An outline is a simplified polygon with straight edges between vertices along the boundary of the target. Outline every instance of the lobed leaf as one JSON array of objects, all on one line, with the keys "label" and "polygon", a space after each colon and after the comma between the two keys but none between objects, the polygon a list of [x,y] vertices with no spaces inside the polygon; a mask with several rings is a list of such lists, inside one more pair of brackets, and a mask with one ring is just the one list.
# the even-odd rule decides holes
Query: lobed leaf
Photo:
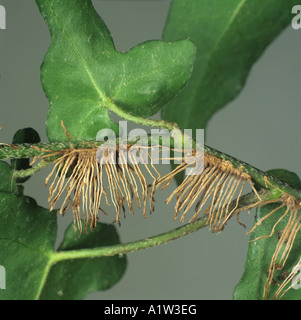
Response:
[{"label": "lobed leaf", "polygon": [[[6,272],[6,290],[0,290],[0,300],[63,299],[83,299],[89,292],[107,289],[114,285],[124,274],[126,267],[126,258],[113,257],[94,259],[84,259],[76,261],[68,260],[55,264],[53,262],[58,254],[54,249],[57,230],[57,223],[56,214],[38,206],[34,199],[20,195],[12,176],[12,170],[8,164],[0,161],[0,265],[4,267]],[[84,248],[92,248],[119,243],[118,235],[114,226],[99,224],[94,234],[88,233],[79,240],[68,230],[64,241],[59,250],[60,253],[71,249],[76,250]]]},{"label": "lobed leaf", "polygon": [[[72,260],[60,262],[53,266],[49,273],[41,295],[41,300],[75,300],[84,299],[88,293],[109,289],[120,280],[126,269],[127,263],[126,256],[117,256],[88,259]],[[91,248],[98,248],[113,245],[119,243],[119,238],[115,226],[98,223],[96,228],[92,232],[88,230],[87,234],[82,234],[80,238],[76,235],[72,226],[69,227],[65,235],[65,239],[58,249],[58,252]]]},{"label": "lobed leaf", "polygon": [[95,140],[98,131],[104,128],[113,129],[116,133],[118,128],[116,123],[110,118],[110,111],[121,111],[125,118],[129,115],[148,117],[156,113],[184,86],[190,75],[196,51],[193,43],[185,40],[174,43],[165,43],[161,41],[151,41],[143,43],[124,53],[116,51],[109,31],[93,7],[91,0],[36,0],[41,13],[48,25],[52,41],[41,69],[41,76],[43,88],[50,103],[47,124],[48,139],[53,142],[63,141],[67,139],[60,127],[61,119],[70,133],[78,138],[86,140]]}]

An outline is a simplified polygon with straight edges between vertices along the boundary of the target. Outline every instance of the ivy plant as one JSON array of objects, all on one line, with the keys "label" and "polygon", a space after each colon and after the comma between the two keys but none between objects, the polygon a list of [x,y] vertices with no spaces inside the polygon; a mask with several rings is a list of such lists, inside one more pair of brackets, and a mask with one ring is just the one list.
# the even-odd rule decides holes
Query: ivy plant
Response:
[{"label": "ivy plant", "polygon": [[[215,112],[226,106],[229,101],[235,99],[244,86],[252,66],[268,46],[292,20],[291,10],[297,0],[226,0],[222,2],[218,0],[173,0],[162,39],[144,42],[123,53],[117,51],[109,30],[94,8],[91,0],[36,0],[36,4],[48,27],[51,37],[51,43],[41,66],[41,84],[49,103],[46,125],[48,141],[41,144],[39,134],[31,128],[21,129],[14,135],[12,143],[0,143],[0,264],[6,267],[6,282],[10,284],[5,290],[0,290],[0,298],[4,300],[12,299],[49,300],[83,299],[91,292],[109,289],[123,277],[127,267],[127,253],[149,248],[177,239],[204,228],[210,224],[205,216],[162,234],[128,243],[120,243],[116,225],[102,223],[101,219],[91,228],[79,234],[69,227],[59,248],[55,250],[57,223],[56,212],[39,206],[35,200],[25,195],[23,184],[38,171],[55,163],[58,157],[74,152],[77,156],[67,172],[62,164],[56,172],[57,177],[74,177],[81,152],[102,145],[103,141],[95,141],[100,129],[109,129],[117,135],[121,134],[112,114],[133,123],[182,133],[184,129],[204,129]],[[230,166],[232,175],[251,184],[253,192],[227,202],[222,208],[240,214],[239,210],[256,208],[255,228],[251,235],[244,273],[233,294],[233,299],[257,299],[278,297],[282,299],[301,299],[300,290],[290,290],[284,295],[277,295],[277,290],[300,261],[299,209],[301,201],[301,186],[299,178],[293,173],[283,170],[261,171],[248,164],[205,145],[203,150],[207,158]],[[284,267],[267,275],[279,238],[283,243],[282,252],[290,251]],[[161,121],[150,118],[161,110]],[[177,181],[180,187],[185,176],[177,175]],[[280,237],[283,230],[290,232],[286,239]],[[219,194],[221,188],[217,187],[213,195]],[[293,245],[288,249],[286,244],[293,240]],[[134,171],[139,177],[140,171],[134,167]],[[290,229],[286,226],[294,222]]]}]

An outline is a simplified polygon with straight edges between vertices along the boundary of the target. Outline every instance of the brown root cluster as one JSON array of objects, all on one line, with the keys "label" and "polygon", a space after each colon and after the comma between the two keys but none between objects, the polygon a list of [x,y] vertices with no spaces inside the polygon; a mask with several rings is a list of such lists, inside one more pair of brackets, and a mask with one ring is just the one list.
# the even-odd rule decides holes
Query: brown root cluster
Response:
[{"label": "brown root cluster", "polygon": [[[119,148],[110,147],[103,150],[106,160],[104,163],[101,159],[97,159],[97,153],[100,148],[84,149],[70,149],[63,151],[63,155],[54,161],[54,167],[52,171],[46,179],[45,183],[49,186],[49,198],[50,210],[54,209],[60,199],[63,199],[60,205],[60,214],[64,215],[69,208],[71,207],[73,213],[75,230],[79,229],[81,233],[89,224],[91,229],[95,228],[98,220],[98,211],[107,214],[103,207],[104,202],[107,206],[113,205],[115,212],[115,218],[114,222],[120,223],[120,216],[122,211],[125,215],[125,206],[127,206],[130,212],[134,215],[133,202],[137,204],[138,208],[142,208],[145,218],[147,213],[147,202],[151,213],[154,209],[153,200],[153,185],[148,185],[146,178],[139,165],[135,163],[135,159],[131,159],[131,164],[126,163],[123,152],[119,152]],[[154,166],[151,166],[152,170],[145,164],[147,171],[154,182],[158,173]],[[130,158],[133,153],[128,153]],[[122,160],[120,165],[117,160]],[[50,156],[57,155],[55,153]]]},{"label": "brown root cluster", "polygon": [[[137,163],[134,153],[139,155],[143,147],[121,146],[117,147],[104,147],[81,149],[66,149],[49,155],[45,157],[60,156],[54,162],[54,167],[46,180],[46,185],[49,185],[49,202],[51,211],[57,205],[59,200],[62,199],[60,213],[64,215],[70,207],[73,211],[75,226],[82,230],[82,219],[85,227],[89,224],[92,229],[96,226],[98,212],[106,213],[102,205],[103,201],[108,206],[113,205],[115,210],[115,222],[120,223],[121,210],[125,215],[125,205],[133,215],[133,202],[137,204],[138,208],[142,208],[145,218],[148,206],[150,213],[154,211],[154,197],[155,193],[168,187],[178,173],[185,171],[189,173],[184,180],[171,194],[166,201],[167,205],[175,198],[176,199],[174,220],[176,220],[181,210],[183,210],[180,220],[184,222],[187,214],[191,207],[195,206],[195,212],[189,222],[195,222],[204,207],[204,215],[208,216],[208,222],[213,232],[221,231],[236,210],[246,182],[254,189],[249,175],[236,169],[227,161],[205,154],[202,160],[204,164],[203,170],[198,173],[191,174],[196,165],[196,161],[184,161],[171,172],[161,177],[153,164],[150,154],[148,153],[149,162],[142,164]],[[98,158],[97,154],[100,150],[105,159]],[[140,170],[142,166],[146,167],[144,171]],[[235,198],[235,205],[232,204]]]},{"label": "brown root cluster", "polygon": [[[222,231],[228,221],[237,208],[241,196],[244,188],[247,182],[253,188],[251,178],[248,174],[244,173],[233,167],[231,163],[225,160],[217,158],[208,154],[204,154],[204,162],[203,171],[198,175],[187,175],[184,180],[171,194],[166,201],[168,205],[174,197],[176,199],[174,220],[176,220],[180,212],[183,211],[180,218],[183,223],[188,212],[194,205],[194,213],[189,222],[194,222],[198,217],[203,209],[205,209],[204,214],[208,216],[207,224],[209,224],[212,231],[215,232]],[[167,187],[179,172],[188,169],[193,170],[195,164],[183,162],[176,169],[159,179],[156,183],[157,188],[161,185],[161,190]],[[236,201],[233,207],[233,200],[236,194]]]}]

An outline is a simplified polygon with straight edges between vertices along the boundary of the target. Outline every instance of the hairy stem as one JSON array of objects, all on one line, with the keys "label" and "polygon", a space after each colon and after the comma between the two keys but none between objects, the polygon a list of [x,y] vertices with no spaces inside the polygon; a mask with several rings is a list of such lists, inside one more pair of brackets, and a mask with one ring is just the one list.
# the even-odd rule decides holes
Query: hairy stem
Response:
[{"label": "hairy stem", "polygon": [[190,223],[183,226],[162,234],[153,237],[124,244],[110,246],[98,248],[91,249],[87,249],[64,251],[58,252],[54,255],[53,259],[53,263],[71,259],[97,258],[107,256],[122,255],[127,253],[134,252],[140,250],[157,246],[182,237],[187,235],[207,226],[207,217],[202,217],[194,223]]},{"label": "hairy stem", "polygon": [[[76,141],[69,142],[49,143],[42,143],[34,145],[28,144],[19,144],[14,146],[8,145],[4,145],[0,146],[0,160],[15,158],[15,159],[37,157],[46,155],[50,153],[70,148],[83,149],[95,148],[102,145],[104,141],[91,141],[87,142],[74,140]],[[203,146],[203,151],[218,158],[224,159],[230,162],[237,169],[250,175],[253,182],[263,188],[273,190],[276,194],[278,190],[278,195],[274,195],[277,197],[283,192],[294,196],[296,199],[301,200],[301,191],[294,188],[285,182],[274,177],[268,175],[264,172],[250,165],[231,156],[207,146]],[[37,171],[34,169],[28,169],[32,171],[25,170],[27,172],[16,173],[16,176],[22,175],[27,176]],[[152,140],[150,136],[146,142],[150,147],[152,144]],[[174,140],[170,138],[170,147],[173,147]],[[127,141],[132,144],[136,143],[140,140]],[[158,141],[162,146],[162,138]],[[195,147],[194,142],[191,147]],[[119,142],[117,138],[117,145]],[[39,171],[40,168],[35,169]],[[267,179],[269,182],[267,185]]]},{"label": "hairy stem", "polygon": [[147,126],[167,129],[171,131],[175,129],[176,129],[180,130],[177,124],[175,123],[169,122],[162,120],[155,120],[148,118],[136,116],[129,113],[125,111],[120,108],[109,99],[104,96],[102,96],[102,98],[106,107],[122,118],[127,119],[127,121],[131,121],[131,122]]},{"label": "hairy stem", "polygon": [[32,168],[24,170],[22,170],[14,171],[14,175],[13,173],[14,178],[25,178],[31,176],[37,172],[45,168],[51,164],[51,162],[47,161],[43,160],[45,161],[42,161]]}]

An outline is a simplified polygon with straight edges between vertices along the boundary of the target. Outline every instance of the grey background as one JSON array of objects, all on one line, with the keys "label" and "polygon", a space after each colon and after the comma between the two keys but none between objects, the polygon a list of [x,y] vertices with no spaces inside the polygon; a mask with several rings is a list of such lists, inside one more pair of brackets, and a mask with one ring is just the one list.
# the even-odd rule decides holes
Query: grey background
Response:
[{"label": "grey background", "polygon": [[[205,133],[207,144],[247,162],[260,169],[285,168],[301,176],[300,126],[301,110],[299,106],[300,94],[301,66],[299,58],[301,54],[301,32],[288,27],[266,51],[259,61],[254,65],[244,89],[237,99],[213,117]],[[161,246],[128,255],[128,268],[124,277],[117,285],[108,291],[90,294],[86,299],[231,299],[233,290],[242,275],[248,244],[248,238],[245,234],[245,230],[233,220],[221,235],[212,234],[205,229],[186,237]],[[48,47],[50,40],[47,28],[33,0],[0,0],[0,4],[6,6],[7,16],[7,30],[0,30],[0,124],[7,124],[0,132],[0,142],[10,142],[14,133],[21,128],[32,126],[40,133],[42,140],[46,143],[45,126],[48,104],[40,85],[39,68]],[[171,1],[107,1],[93,0],[94,4],[111,31],[118,50],[124,51],[143,41],[151,39],[160,39]],[[163,204],[168,192],[160,194],[154,214],[144,219],[139,211],[134,217],[129,214],[118,229],[122,242],[132,241],[158,234],[179,226],[180,222],[174,222],[172,206],[167,207]],[[40,205],[47,207],[47,191],[44,185],[48,170],[36,174],[26,185],[25,194],[35,197]],[[71,212],[67,217],[59,218],[58,235],[61,240],[64,229],[71,221]],[[254,213],[249,216],[245,213],[241,218],[249,229],[252,224]],[[170,169],[165,166],[158,169],[163,173]],[[114,220],[112,216],[101,221],[110,222]]]}]

